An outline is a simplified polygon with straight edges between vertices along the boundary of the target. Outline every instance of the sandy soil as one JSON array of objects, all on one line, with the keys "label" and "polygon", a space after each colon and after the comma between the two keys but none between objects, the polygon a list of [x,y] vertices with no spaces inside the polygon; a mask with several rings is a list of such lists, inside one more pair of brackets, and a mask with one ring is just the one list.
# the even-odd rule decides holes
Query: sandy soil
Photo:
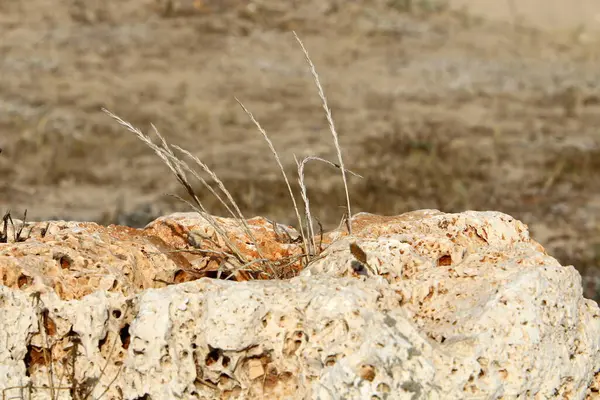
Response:
[{"label": "sandy soil", "polygon": [[[258,214],[293,224],[294,214],[276,166],[260,134],[235,101],[236,96],[257,116],[271,137],[290,173],[295,171],[294,156],[316,155],[335,160],[335,152],[316,90],[301,51],[290,32],[295,29],[305,43],[318,70],[332,108],[348,168],[364,176],[349,182],[354,210],[391,214],[430,207],[448,211],[496,209],[528,222],[535,238],[564,263],[573,263],[583,272],[588,296],[598,297],[597,266],[600,259],[600,141],[599,42],[590,22],[585,32],[569,21],[577,19],[575,8],[558,14],[569,22],[559,26],[542,18],[529,24],[503,17],[498,8],[485,9],[483,1],[475,2],[474,14],[465,11],[458,0],[450,9],[429,1],[308,1],[283,3],[279,1],[157,1],[101,2],[32,0],[0,3],[0,178],[0,207],[18,217],[27,209],[29,219],[64,218],[141,226],[159,214],[188,208],[166,193],[184,194],[165,166],[137,139],[100,111],[104,106],[149,133],[153,122],[169,141],[187,149],[211,166],[223,179],[247,217]],[[328,166],[312,164],[307,167],[307,183],[315,214],[327,228],[336,226],[342,217],[344,198],[339,176]],[[206,190],[198,192],[213,213],[225,213]]]},{"label": "sandy soil", "polygon": [[491,20],[508,22],[532,26],[541,29],[554,31],[559,30],[567,31],[571,30],[590,31],[597,31],[600,27],[600,3],[595,0],[449,0],[450,8],[457,10],[464,9],[471,13]]}]

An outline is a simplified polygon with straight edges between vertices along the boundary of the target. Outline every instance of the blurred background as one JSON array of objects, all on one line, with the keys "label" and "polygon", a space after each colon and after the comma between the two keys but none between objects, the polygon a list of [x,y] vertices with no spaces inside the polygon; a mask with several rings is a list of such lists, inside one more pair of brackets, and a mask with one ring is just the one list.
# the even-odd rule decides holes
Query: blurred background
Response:
[{"label": "blurred background", "polygon": [[[221,176],[247,217],[260,215],[294,225],[294,214],[276,165],[259,132],[237,104],[234,95],[248,107],[270,135],[290,174],[295,174],[294,156],[316,155],[335,160],[335,153],[319,98],[302,53],[291,32],[295,30],[303,40],[320,74],[338,129],[347,167],[365,177],[349,180],[353,210],[390,215],[429,207],[452,213],[469,209],[503,211],[529,224],[533,237],[563,264],[573,264],[582,272],[587,297],[600,299],[600,63],[600,3],[595,0],[314,0],[292,1],[268,0],[142,0],[93,2],[81,0],[3,0],[0,9],[0,211],[10,210],[19,219],[26,208],[29,220],[70,219],[142,226],[159,215],[188,208],[168,194],[184,194],[161,161],[132,135],[101,111],[104,106],[148,133],[152,122],[170,142],[192,151]],[[327,229],[337,226],[343,214],[344,196],[339,176],[329,166],[316,164],[307,166],[307,182],[314,213]],[[226,214],[204,189],[199,193],[213,214]]]}]

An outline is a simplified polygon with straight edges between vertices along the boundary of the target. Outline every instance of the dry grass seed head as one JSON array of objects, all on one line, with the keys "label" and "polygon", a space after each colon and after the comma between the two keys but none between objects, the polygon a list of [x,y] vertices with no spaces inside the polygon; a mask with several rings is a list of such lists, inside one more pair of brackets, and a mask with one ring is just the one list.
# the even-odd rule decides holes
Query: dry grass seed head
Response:
[{"label": "dry grass seed head", "polygon": [[295,197],[288,178],[280,159],[279,155],[266,132],[248,109],[244,105],[238,98],[235,99],[256,126],[263,136],[269,147],[276,161],[285,181],[290,197],[292,201],[303,243],[305,253],[309,253],[308,245],[302,222],[302,220]]},{"label": "dry grass seed head", "polygon": [[212,215],[210,215],[194,191],[186,177],[182,167],[189,171],[193,171],[186,163],[178,159],[169,148],[165,139],[156,131],[163,145],[162,148],[153,143],[150,138],[145,135],[138,129],[134,127],[129,123],[104,108],[103,111],[113,118],[120,124],[136,135],[139,139],[153,150],[163,161],[169,168],[193,200],[196,205],[194,206],[187,202],[186,203],[192,206],[195,211],[210,224],[223,239],[233,254],[244,263],[247,261],[240,249],[229,239],[226,233]]},{"label": "dry grass seed head", "polygon": [[[153,124],[152,127],[162,146],[155,145],[150,138],[127,122],[107,110],[102,110],[135,135],[155,152],[169,168],[194,201],[195,205],[186,202],[206,220],[224,240],[241,265],[236,273],[255,263],[265,263],[274,276],[275,271],[270,260],[265,259],[257,242],[240,209],[223,183],[212,170],[196,157],[187,151],[177,146],[173,147],[196,162],[214,180],[229,202],[233,206],[233,210],[203,178],[174,154],[166,141]],[[236,100],[251,119],[263,136],[273,154],[282,173],[292,201],[298,222],[304,247],[304,251],[308,263],[310,258],[318,255],[315,240],[315,235],[306,186],[304,180],[304,166],[308,161],[317,160],[327,163],[341,170],[346,199],[346,211],[349,219],[352,215],[346,175],[347,170],[345,169],[337,132],[325,94],[315,67],[303,43],[294,31],[294,36],[300,45],[308,64],[318,91],[338,156],[339,165],[318,157],[307,157],[301,163],[296,159],[302,196],[305,206],[306,233],[303,228],[302,219],[292,189],[278,154],[266,132],[246,107],[236,97]],[[254,260],[247,260],[239,249],[228,237],[226,233],[215,219],[207,211],[195,193],[184,172],[190,173],[204,185],[219,201],[242,227],[255,245],[259,258]],[[347,224],[348,233],[352,234],[351,223]]]},{"label": "dry grass seed head", "polygon": [[[345,169],[337,132],[335,128],[334,122],[320,80],[315,67],[303,43],[294,30],[293,34],[300,45],[303,52],[308,63],[320,96],[332,136],[333,136],[334,143],[337,153],[341,171],[345,191],[347,211],[350,219],[352,217],[350,200]],[[352,233],[351,224],[347,225],[350,236]]]}]

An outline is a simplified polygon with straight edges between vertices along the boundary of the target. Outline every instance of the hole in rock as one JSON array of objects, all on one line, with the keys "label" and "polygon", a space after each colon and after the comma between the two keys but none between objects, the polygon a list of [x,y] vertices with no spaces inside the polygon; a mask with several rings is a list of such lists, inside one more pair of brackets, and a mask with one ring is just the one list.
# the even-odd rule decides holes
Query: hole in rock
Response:
[{"label": "hole in rock", "polygon": [[288,371],[283,371],[279,376],[281,380],[288,381],[293,377],[293,375],[292,373]]},{"label": "hole in rock", "polygon": [[99,346],[100,352],[106,343],[108,339],[108,331],[105,336],[101,339],[99,341]]},{"label": "hole in rock", "polygon": [[23,274],[20,274],[17,280],[17,285],[20,289],[27,285],[27,286],[31,285],[31,284],[33,280],[31,277]]},{"label": "hole in rock", "polygon": [[117,309],[114,309],[112,312],[112,314],[115,319],[119,319],[120,318],[122,314],[121,310]]},{"label": "hole in rock", "polygon": [[67,255],[63,254],[58,254],[60,255],[55,256],[55,261],[56,259],[58,263],[62,270],[63,269],[69,269],[71,266],[73,262],[72,258]]},{"label": "hole in rock", "polygon": [[54,336],[56,333],[56,325],[54,321],[49,317],[49,312],[47,309],[43,311],[42,316],[43,324],[45,331],[48,336]]},{"label": "hole in rock", "polygon": [[[47,364],[44,356],[44,352],[42,348],[36,346],[30,345],[27,348],[27,352],[25,356],[24,361],[26,368],[27,372],[27,376],[32,376],[33,372],[34,372],[35,366],[39,365],[44,366]],[[50,358],[50,351],[47,351],[47,357]]]},{"label": "hole in rock", "polygon": [[127,324],[122,328],[120,329],[119,334],[122,344],[123,349],[128,349],[130,343],[129,324]]},{"label": "hole in rock", "polygon": [[291,338],[287,338],[284,343],[283,354],[287,356],[290,356],[296,352],[300,347],[303,341],[299,340],[294,340]]},{"label": "hole in rock", "polygon": [[190,281],[190,276],[186,271],[182,270],[177,270],[174,275],[173,280],[174,283],[181,283]]},{"label": "hole in rock", "polygon": [[452,260],[450,256],[448,255],[442,255],[438,260],[438,266],[448,266],[452,265]]},{"label": "hole in rock", "polygon": [[163,367],[166,364],[170,364],[171,362],[171,357],[167,354],[165,355],[163,355],[160,359],[160,363]]},{"label": "hole in rock", "polygon": [[271,318],[271,315],[269,311],[264,317],[262,320],[262,323],[263,327],[267,327],[269,319]]},{"label": "hole in rock", "polygon": [[376,371],[374,366],[367,364],[365,364],[360,367],[359,376],[363,379],[372,382],[374,379],[376,375]]},{"label": "hole in rock", "polygon": [[278,374],[278,372],[276,368],[270,366],[265,377],[264,384],[265,389],[273,389],[277,386],[281,379],[281,375]]},{"label": "hole in rock", "polygon": [[386,394],[391,392],[391,390],[390,386],[385,383],[379,383],[377,386],[377,391],[382,393],[386,393]]},{"label": "hole in rock", "polygon": [[228,375],[224,374],[221,374],[219,377],[219,383],[224,386],[226,386],[230,383],[231,379]]},{"label": "hole in rock", "polygon": [[209,350],[210,350],[205,359],[205,365],[209,366],[212,365],[217,362],[222,355],[222,350],[217,348],[213,348],[209,345]]},{"label": "hole in rock", "polygon": [[325,363],[324,363],[326,367],[330,367],[334,366],[337,361],[337,356],[335,355],[330,355],[325,359]]},{"label": "hole in rock", "polygon": [[177,284],[182,283],[194,281],[203,277],[204,275],[197,272],[193,270],[189,270],[179,269],[174,273],[173,278],[173,283]]}]

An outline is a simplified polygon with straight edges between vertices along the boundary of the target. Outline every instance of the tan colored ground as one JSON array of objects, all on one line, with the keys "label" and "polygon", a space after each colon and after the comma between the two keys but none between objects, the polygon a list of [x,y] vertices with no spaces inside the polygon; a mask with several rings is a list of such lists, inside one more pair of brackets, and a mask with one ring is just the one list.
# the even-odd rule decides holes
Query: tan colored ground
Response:
[{"label": "tan colored ground", "polygon": [[450,5],[455,9],[466,9],[473,14],[498,21],[515,22],[534,26],[541,29],[560,30],[567,31],[577,29],[587,31],[600,29],[600,3],[595,0],[449,0]]},{"label": "tan colored ground", "polygon": [[[295,170],[293,157],[311,154],[336,159],[316,90],[291,29],[302,37],[320,73],[339,131],[347,166],[366,178],[350,180],[354,210],[394,215],[412,209],[437,208],[447,212],[469,209],[505,211],[529,224],[536,239],[563,263],[573,263],[586,275],[593,278],[600,258],[600,93],[599,44],[593,30],[547,26],[538,31],[498,20],[487,21],[461,11],[446,11],[415,0],[409,12],[405,1],[309,1],[288,3],[272,0],[223,1],[179,2],[154,1],[100,2],[30,0],[0,3],[0,164],[0,209],[10,209],[18,218],[26,207],[30,219],[60,218],[143,225],[157,215],[187,208],[165,193],[183,194],[165,166],[142,144],[99,110],[104,106],[147,131],[153,122],[170,141],[192,151],[223,177],[244,212],[293,224],[294,216],[277,168],[262,138],[235,101],[234,95],[244,102],[270,134],[290,172]],[[329,167],[315,164],[308,166],[309,194],[315,213],[327,228],[339,224],[344,200],[339,178]],[[205,191],[200,193],[213,213],[224,213]],[[587,295],[596,297],[596,289],[589,285]]]}]

